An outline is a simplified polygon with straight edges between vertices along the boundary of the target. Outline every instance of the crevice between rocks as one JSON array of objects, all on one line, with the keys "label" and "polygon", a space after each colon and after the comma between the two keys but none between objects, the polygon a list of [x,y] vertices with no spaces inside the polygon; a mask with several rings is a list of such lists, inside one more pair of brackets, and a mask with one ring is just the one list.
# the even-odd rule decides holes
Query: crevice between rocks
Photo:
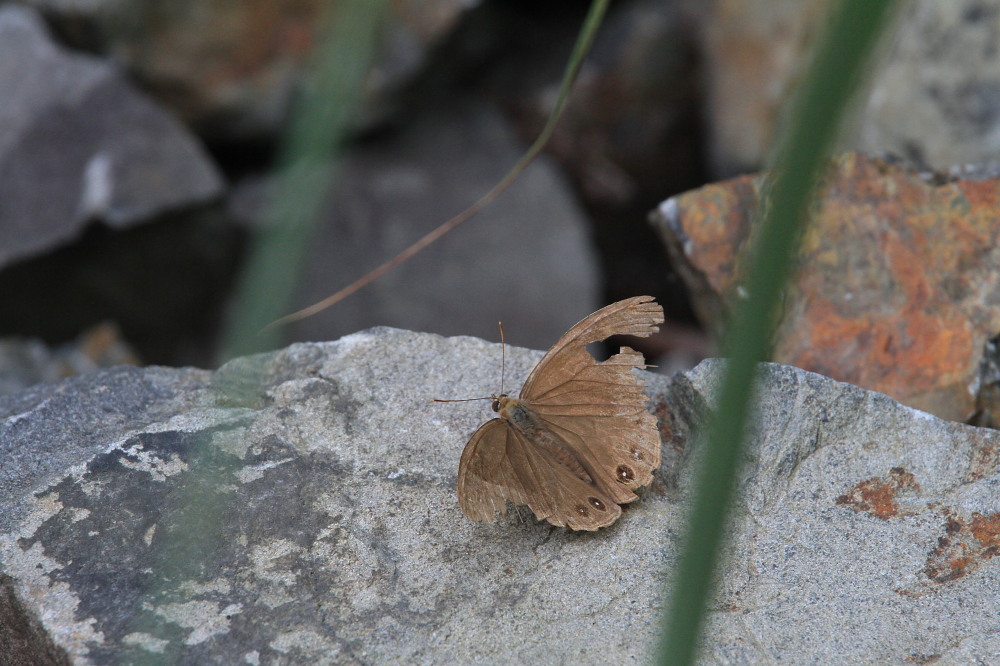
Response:
[{"label": "crevice between rocks", "polygon": [[70,660],[65,651],[57,646],[48,635],[39,620],[27,610],[14,589],[14,579],[0,573],[0,666],[70,666]]}]

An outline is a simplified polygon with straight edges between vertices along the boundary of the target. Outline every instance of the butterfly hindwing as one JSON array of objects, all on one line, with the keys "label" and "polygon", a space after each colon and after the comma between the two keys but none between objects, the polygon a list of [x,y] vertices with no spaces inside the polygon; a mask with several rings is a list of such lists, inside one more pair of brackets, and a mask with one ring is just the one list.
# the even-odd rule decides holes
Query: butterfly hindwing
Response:
[{"label": "butterfly hindwing", "polygon": [[464,449],[460,462],[457,484],[457,493],[462,510],[470,519],[492,523],[498,513],[505,513],[507,499],[516,504],[528,504],[528,494],[513,469],[511,461],[507,454],[507,443],[511,435],[509,427],[501,419],[493,419],[482,425],[472,436]]},{"label": "butterfly hindwing", "polygon": [[576,530],[594,530],[613,523],[622,512],[617,503],[592,486],[570,473],[546,451],[534,445],[500,419],[493,419],[480,427],[470,440],[461,458],[458,480],[458,494],[462,510],[470,519],[489,522],[506,512],[506,501],[529,507],[538,520],[546,520],[556,526],[567,526]]}]

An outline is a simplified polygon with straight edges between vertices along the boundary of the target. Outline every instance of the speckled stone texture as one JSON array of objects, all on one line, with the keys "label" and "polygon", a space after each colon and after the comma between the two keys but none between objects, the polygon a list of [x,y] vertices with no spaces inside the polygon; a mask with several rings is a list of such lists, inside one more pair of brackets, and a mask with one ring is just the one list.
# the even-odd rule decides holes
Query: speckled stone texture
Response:
[{"label": "speckled stone texture", "polygon": [[[665,461],[657,480],[615,525],[594,533],[575,533],[536,522],[523,510],[491,525],[466,520],[453,493],[457,462],[468,435],[491,414],[487,402],[436,404],[430,398],[478,397],[499,390],[499,345],[379,327],[323,344],[299,344],[272,354],[237,360],[217,371],[157,368],[108,370],[0,397],[0,590],[14,605],[25,664],[45,653],[75,664],[174,662],[179,663],[622,663],[651,660],[666,587],[675,568],[691,465],[698,459],[698,432],[709,413],[725,363],[711,360],[674,379],[643,374],[663,436]],[[934,660],[960,664],[1000,653],[996,614],[988,603],[1000,592],[1000,494],[1000,434],[940,420],[876,394],[787,366],[764,365],[731,534],[704,642],[705,663],[898,663]],[[507,348],[507,389],[518,386],[541,353]]]}]

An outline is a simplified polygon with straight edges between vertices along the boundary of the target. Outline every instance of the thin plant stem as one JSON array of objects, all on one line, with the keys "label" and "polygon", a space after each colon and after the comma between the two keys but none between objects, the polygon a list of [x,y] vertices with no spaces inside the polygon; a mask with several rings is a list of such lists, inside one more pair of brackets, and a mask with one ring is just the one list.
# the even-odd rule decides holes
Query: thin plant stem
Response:
[{"label": "thin plant stem", "polygon": [[565,108],[571,89],[606,12],[610,0],[593,0],[576,42],[562,80],[555,105],[538,137],[521,158],[495,186],[469,207],[437,227],[392,258],[360,278],[319,302],[271,322],[264,331],[307,318],[341,301],[405,262],[428,246],[472,217],[491,203],[516,180],[548,143]]}]

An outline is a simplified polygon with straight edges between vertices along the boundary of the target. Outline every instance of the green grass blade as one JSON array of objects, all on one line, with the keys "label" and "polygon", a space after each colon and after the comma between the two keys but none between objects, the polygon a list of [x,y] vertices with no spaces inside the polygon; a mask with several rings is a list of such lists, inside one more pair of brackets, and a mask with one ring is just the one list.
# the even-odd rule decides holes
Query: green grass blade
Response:
[{"label": "green grass blade", "polygon": [[755,365],[767,358],[781,291],[791,273],[793,256],[806,221],[808,204],[823,160],[832,145],[851,94],[894,3],[890,0],[844,0],[833,14],[801,92],[780,152],[769,204],[765,207],[746,282],[748,297],[734,305],[732,321],[722,348],[731,359],[723,383],[717,411],[709,427],[705,456],[698,468],[689,526],[676,574],[668,576],[673,586],[661,636],[660,664],[688,664],[693,663],[720,548],[737,470]]},{"label": "green grass blade", "polygon": [[239,284],[222,343],[221,360],[277,347],[280,342],[278,329],[261,329],[290,309],[308,246],[320,209],[336,171],[338,147],[356,112],[386,6],[386,0],[336,2],[332,22],[317,58],[314,71],[291,125],[280,160],[274,199],[265,216],[264,223],[254,239]]}]

